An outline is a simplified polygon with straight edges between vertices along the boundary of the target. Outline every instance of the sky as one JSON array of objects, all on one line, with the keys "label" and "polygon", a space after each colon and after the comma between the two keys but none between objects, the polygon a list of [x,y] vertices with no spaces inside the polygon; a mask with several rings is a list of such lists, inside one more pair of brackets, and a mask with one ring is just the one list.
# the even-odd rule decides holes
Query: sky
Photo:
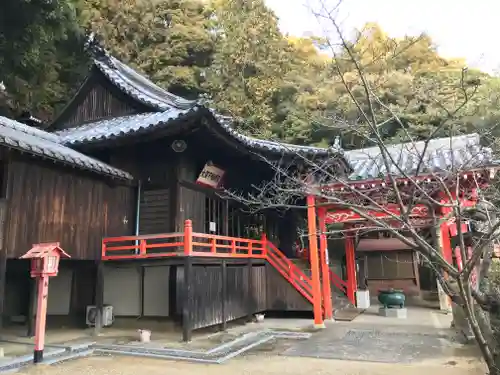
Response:
[{"label": "sky", "polygon": [[[340,21],[345,33],[361,27],[367,22],[377,22],[390,36],[397,37],[405,35],[418,35],[422,32],[427,32],[436,44],[441,55],[450,58],[465,58],[469,66],[478,68],[491,73],[500,73],[500,46],[497,41],[500,35],[500,1],[495,0],[358,0],[343,0],[336,19]],[[325,35],[325,26],[320,24],[310,9],[319,9],[315,0],[265,0],[267,4],[276,14],[280,20],[280,27],[283,32],[297,36],[302,36],[311,33],[317,35]],[[339,0],[322,0],[326,3],[334,5]]]}]

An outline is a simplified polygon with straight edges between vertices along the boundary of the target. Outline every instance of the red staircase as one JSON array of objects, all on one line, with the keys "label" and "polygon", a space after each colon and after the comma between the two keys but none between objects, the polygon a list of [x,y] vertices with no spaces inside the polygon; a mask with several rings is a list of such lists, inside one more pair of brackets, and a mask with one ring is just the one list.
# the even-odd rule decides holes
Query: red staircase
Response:
[{"label": "red staircase", "polygon": [[313,297],[312,280],[296,265],[288,258],[274,245],[270,242],[264,239],[266,251],[266,259],[288,282],[312,304],[313,302]]},{"label": "red staircase", "polygon": [[[346,281],[345,281],[339,276],[331,269],[329,267],[329,271],[330,281],[333,286],[344,295],[347,295],[347,290],[348,286]],[[297,253],[298,257],[303,260],[309,263],[310,262],[309,257],[307,250],[308,249],[303,249],[299,251],[297,251]],[[354,303],[354,300],[349,302]]]}]

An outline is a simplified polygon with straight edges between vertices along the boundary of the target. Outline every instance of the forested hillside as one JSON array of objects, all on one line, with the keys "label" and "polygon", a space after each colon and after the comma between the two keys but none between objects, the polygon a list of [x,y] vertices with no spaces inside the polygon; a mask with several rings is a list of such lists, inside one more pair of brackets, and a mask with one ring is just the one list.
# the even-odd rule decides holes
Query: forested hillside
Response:
[{"label": "forested hillside", "polygon": [[[27,109],[47,122],[69,100],[86,74],[90,61],[84,50],[86,36],[93,31],[111,53],[143,72],[160,85],[181,96],[206,100],[221,112],[241,119],[238,124],[242,131],[262,137],[276,137],[292,143],[326,145],[340,134],[345,145],[356,147],[360,142],[352,132],[353,126],[363,125],[359,112],[348,93],[346,86],[364,103],[358,72],[345,51],[337,49],[333,65],[327,41],[319,37],[300,38],[284,35],[279,31],[277,18],[265,5],[264,0],[66,0],[56,1],[34,0],[3,0],[0,5],[0,78],[6,90],[0,84],[0,112],[15,115]],[[366,80],[379,99],[381,121],[391,111],[398,114],[402,122],[412,134],[425,135],[463,100],[463,84],[478,87],[456,119],[447,125],[464,132],[495,128],[499,115],[500,79],[480,72],[469,70],[466,81],[462,81],[464,64],[461,60],[446,60],[438,55],[436,47],[428,36],[392,39],[377,24],[368,24],[352,42],[350,47],[363,69]],[[384,135],[396,141],[401,138],[401,127],[389,121],[384,126]]]}]

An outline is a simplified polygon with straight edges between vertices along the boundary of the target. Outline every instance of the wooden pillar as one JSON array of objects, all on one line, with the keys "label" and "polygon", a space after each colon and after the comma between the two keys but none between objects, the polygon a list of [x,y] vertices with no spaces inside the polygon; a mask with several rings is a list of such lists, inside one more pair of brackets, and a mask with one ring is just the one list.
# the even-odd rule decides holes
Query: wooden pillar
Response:
[{"label": "wooden pillar", "polygon": [[250,323],[251,322],[253,318],[253,314],[255,313],[254,308],[255,310],[253,295],[253,265],[252,258],[248,258],[247,263],[247,289],[246,293],[247,295],[247,319]]},{"label": "wooden pillar", "polygon": [[193,298],[192,279],[192,257],[188,256],[184,256],[184,281],[182,311],[182,317],[183,339],[184,342],[188,342],[191,341],[192,335],[192,302]]},{"label": "wooden pillar", "polygon": [[185,220],[184,225],[184,255],[187,256],[191,256],[193,249],[193,243],[192,245],[193,239],[193,234],[192,221],[188,219],[189,220]]},{"label": "wooden pillar", "polygon": [[331,285],[330,278],[330,274],[327,243],[326,215],[327,211],[324,209],[320,209],[322,210],[318,210],[318,216],[320,232],[320,259],[322,278],[322,292],[324,308],[324,315],[325,319],[333,319]]},{"label": "wooden pillar", "polygon": [[311,195],[307,195],[308,228],[309,246],[311,272],[313,301],[314,323],[317,328],[321,328],[324,327],[322,312],[321,287],[320,282],[320,274],[318,254],[318,243],[317,234],[316,217],[315,198]]},{"label": "wooden pillar", "polygon": [[351,234],[347,233],[345,236],[345,244],[346,260],[347,282],[347,296],[350,302],[354,305],[356,305],[355,295],[357,288],[356,272],[355,255],[355,248],[354,239]]},{"label": "wooden pillar", "polygon": [[[437,234],[435,237],[437,242],[437,246],[441,248],[442,255],[447,262],[452,265],[453,264],[452,255],[451,241],[448,224],[444,223],[438,228],[436,228]],[[451,312],[451,300],[449,296],[444,291],[439,280],[436,280],[437,284],[440,310],[447,313]],[[444,272],[444,278],[447,279],[448,278],[448,274]]]},{"label": "wooden pillar", "polygon": [[3,322],[5,310],[6,281],[7,261],[7,257],[4,251],[3,250],[0,254],[0,329],[3,325]]},{"label": "wooden pillar", "polygon": [[440,230],[441,230],[442,248],[442,253],[445,259],[449,264],[453,265],[453,261],[451,241],[450,233],[448,224],[444,223],[443,225],[442,223]]},{"label": "wooden pillar", "polygon": [[[453,265],[453,251],[451,245],[451,240],[448,222],[444,222],[439,227],[435,228],[435,232],[434,236],[436,243],[435,245],[437,249],[441,249],[441,253],[445,260],[451,265]],[[447,313],[451,312],[452,308],[451,299],[444,291],[439,280],[436,280],[440,307],[440,310]],[[440,193],[441,198],[440,202],[442,205],[440,211],[441,218],[445,217],[448,215],[452,214],[453,208],[444,206],[446,203],[450,203],[450,197],[443,193]],[[453,200],[457,199],[453,191],[451,194],[451,199]],[[443,275],[445,279],[448,279],[448,274],[444,271]]]},{"label": "wooden pillar", "polygon": [[225,259],[222,259],[221,264],[222,284],[222,288],[221,292],[222,296],[221,305],[221,311],[222,319],[221,330],[224,331],[227,329],[227,314],[226,310],[227,292],[227,263]]},{"label": "wooden pillar", "polygon": [[103,326],[103,318],[104,296],[104,264],[100,259],[96,264],[96,274],[95,293],[95,297],[96,315],[94,329],[94,334],[97,335],[99,334]]},{"label": "wooden pillar", "polygon": [[184,223],[184,279],[182,303],[182,315],[183,337],[183,341],[187,342],[191,341],[192,333],[192,303],[193,295],[192,283],[193,279],[192,274],[192,253],[193,249],[192,238],[193,240],[192,231],[192,221],[188,219]]}]

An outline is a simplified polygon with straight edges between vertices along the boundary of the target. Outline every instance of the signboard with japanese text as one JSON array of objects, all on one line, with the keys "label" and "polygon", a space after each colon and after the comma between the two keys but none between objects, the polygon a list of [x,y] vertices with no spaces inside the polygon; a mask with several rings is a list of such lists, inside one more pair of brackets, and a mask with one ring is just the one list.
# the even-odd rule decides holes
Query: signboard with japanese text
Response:
[{"label": "signboard with japanese text", "polygon": [[225,171],[211,164],[206,164],[198,177],[196,183],[205,186],[216,189],[220,187]]}]

